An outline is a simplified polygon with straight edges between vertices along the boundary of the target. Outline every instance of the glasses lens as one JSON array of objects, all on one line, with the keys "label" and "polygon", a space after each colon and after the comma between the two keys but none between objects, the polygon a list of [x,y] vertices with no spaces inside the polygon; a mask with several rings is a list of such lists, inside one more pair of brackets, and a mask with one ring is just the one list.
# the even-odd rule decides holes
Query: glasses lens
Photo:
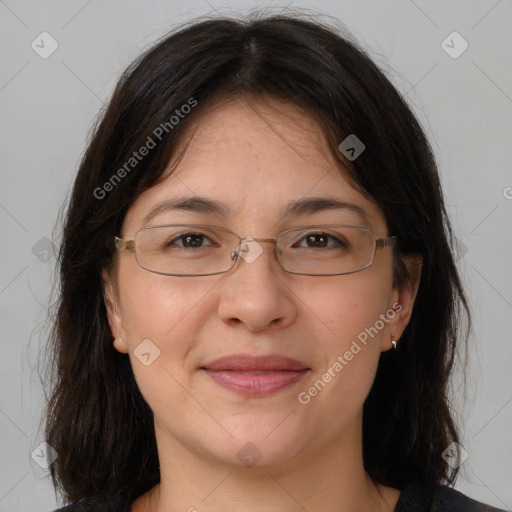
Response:
[{"label": "glasses lens", "polygon": [[144,228],[137,233],[135,240],[136,254],[137,260],[140,266],[150,271],[168,275],[203,275],[224,272],[230,269],[233,264],[232,251],[236,250],[239,240],[237,236],[219,228],[197,225],[168,225]]},{"label": "glasses lens", "polygon": [[284,269],[290,272],[311,275],[334,275],[354,272],[366,268],[372,264],[374,258],[376,246],[374,233],[366,228],[343,226],[328,226],[324,225],[290,230],[280,234],[278,238],[278,256]]}]

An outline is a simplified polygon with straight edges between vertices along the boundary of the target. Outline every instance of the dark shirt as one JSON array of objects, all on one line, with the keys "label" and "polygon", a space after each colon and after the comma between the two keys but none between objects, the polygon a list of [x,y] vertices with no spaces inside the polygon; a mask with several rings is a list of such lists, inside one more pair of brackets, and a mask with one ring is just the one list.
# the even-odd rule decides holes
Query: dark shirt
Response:
[{"label": "dark shirt", "polygon": [[[395,508],[394,512],[506,512],[501,509],[494,508],[471,499],[463,494],[452,488],[443,485],[431,486],[408,485],[401,493]],[[75,503],[59,509],[53,512],[130,512],[131,504],[129,503],[114,508],[105,501],[92,504]]]},{"label": "dark shirt", "polygon": [[395,508],[394,512],[505,512],[501,509],[498,509],[473,500],[455,489],[442,485],[430,486],[408,485],[401,493]]}]

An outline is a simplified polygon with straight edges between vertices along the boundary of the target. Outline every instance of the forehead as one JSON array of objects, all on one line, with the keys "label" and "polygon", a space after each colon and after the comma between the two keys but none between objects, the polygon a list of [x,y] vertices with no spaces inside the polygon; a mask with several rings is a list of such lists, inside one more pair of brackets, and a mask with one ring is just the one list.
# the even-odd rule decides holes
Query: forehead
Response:
[{"label": "forehead", "polygon": [[182,197],[206,197],[218,202],[223,215],[234,220],[243,219],[253,227],[260,223],[274,225],[293,201],[308,198],[329,198],[357,206],[367,214],[368,224],[376,230],[385,229],[383,215],[378,206],[352,187],[330,152],[321,129],[315,120],[296,106],[268,98],[258,100],[239,98],[214,104],[204,109],[182,138],[184,151],[176,167],[169,165],[161,181],[140,195],[130,209],[125,220],[125,225],[141,227],[151,211],[160,203]]}]

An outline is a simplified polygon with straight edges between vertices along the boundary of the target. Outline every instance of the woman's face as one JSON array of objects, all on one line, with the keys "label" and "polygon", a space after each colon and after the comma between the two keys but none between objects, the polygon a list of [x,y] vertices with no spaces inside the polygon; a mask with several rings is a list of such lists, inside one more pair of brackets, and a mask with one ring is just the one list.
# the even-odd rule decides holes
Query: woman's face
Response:
[{"label": "woman's face", "polygon": [[[276,261],[274,243],[260,242],[262,252],[254,259],[241,259],[235,268],[225,274],[197,277],[164,276],[142,269],[131,252],[119,252],[116,266],[117,290],[107,277],[107,300],[109,319],[117,350],[128,353],[140,391],[153,411],[158,447],[232,465],[275,465],[305,459],[338,443],[351,443],[360,436],[363,403],[371,387],[381,352],[390,348],[392,333],[397,340],[405,327],[412,298],[405,291],[392,288],[392,248],[378,249],[372,266],[360,272],[335,276],[304,276],[285,272]],[[242,237],[275,238],[280,231],[305,225],[342,224],[369,227],[379,238],[389,235],[382,211],[351,186],[334,163],[316,123],[294,107],[269,100],[248,103],[242,99],[220,104],[201,115],[187,149],[175,172],[140,195],[127,213],[121,235],[130,240],[143,225],[206,224],[227,228]],[[149,220],[143,220],[160,202],[185,197],[204,198],[222,205],[225,212],[215,214],[193,205],[180,209],[161,209]],[[356,206],[282,214],[291,203],[314,197],[332,199]],[[296,360],[296,366],[284,367],[274,360],[266,367],[250,357],[279,356]],[[242,366],[241,356],[247,356],[256,367]],[[226,363],[213,364],[218,358],[235,357]]]}]

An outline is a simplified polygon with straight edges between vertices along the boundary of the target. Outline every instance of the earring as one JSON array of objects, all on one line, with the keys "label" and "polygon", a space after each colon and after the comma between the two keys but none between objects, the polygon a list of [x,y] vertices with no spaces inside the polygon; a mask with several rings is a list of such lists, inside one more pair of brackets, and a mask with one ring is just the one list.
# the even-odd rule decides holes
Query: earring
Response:
[{"label": "earring", "polygon": [[391,334],[391,342],[395,350],[397,349],[397,342],[394,338],[394,334]]},{"label": "earring", "polygon": [[123,339],[121,337],[117,338],[119,337],[115,337],[113,341],[113,345],[115,345],[116,342],[122,343],[123,341]]}]

